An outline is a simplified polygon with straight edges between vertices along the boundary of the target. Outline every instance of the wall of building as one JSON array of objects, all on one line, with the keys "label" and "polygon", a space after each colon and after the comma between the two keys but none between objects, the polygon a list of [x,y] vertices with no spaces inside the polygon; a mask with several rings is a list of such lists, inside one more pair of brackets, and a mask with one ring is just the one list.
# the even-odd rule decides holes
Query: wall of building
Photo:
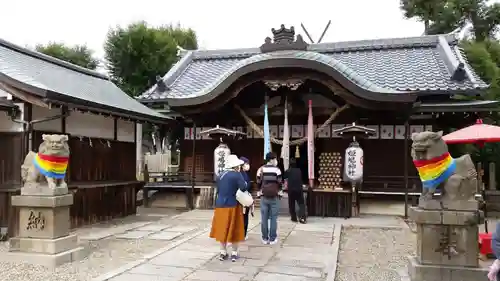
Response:
[{"label": "wall of building", "polygon": [[[64,132],[73,136],[91,137],[111,140],[114,139],[114,118],[112,117],[95,114],[87,112],[71,111],[69,116],[66,119],[66,127]],[[117,140],[124,142],[135,142],[135,137],[134,132],[135,126],[135,122],[131,121],[127,121],[119,119],[117,122]],[[33,124],[33,129],[37,131],[42,131],[59,133],[63,132],[61,118]],[[32,108],[32,120],[42,119],[54,116],[61,115],[62,113],[60,108],[54,108],[50,109],[34,106]]]},{"label": "wall of building", "polygon": [[[22,132],[24,129],[24,125],[21,123],[12,121],[12,119],[8,114],[7,112],[1,111],[0,112],[0,132]],[[17,104],[22,112],[23,111],[24,108],[22,102],[21,104]],[[22,113],[21,112],[21,117],[22,115]]]},{"label": "wall of building", "polygon": [[66,133],[67,133],[73,136],[92,137],[104,139],[108,139],[112,140],[114,137],[114,118],[106,116],[89,113],[84,113],[76,111],[72,111],[66,119]]},{"label": "wall of building", "polygon": [[134,142],[135,140],[135,126],[136,126],[135,122],[129,121],[127,121],[119,119],[117,122],[117,139],[118,141],[129,142]]},{"label": "wall of building", "polygon": [[[50,117],[57,116],[62,114],[61,108],[45,108],[37,106],[32,106],[32,120],[39,120]],[[53,132],[55,133],[62,132],[62,123],[61,119],[57,119],[33,124],[33,130],[40,131]]]}]

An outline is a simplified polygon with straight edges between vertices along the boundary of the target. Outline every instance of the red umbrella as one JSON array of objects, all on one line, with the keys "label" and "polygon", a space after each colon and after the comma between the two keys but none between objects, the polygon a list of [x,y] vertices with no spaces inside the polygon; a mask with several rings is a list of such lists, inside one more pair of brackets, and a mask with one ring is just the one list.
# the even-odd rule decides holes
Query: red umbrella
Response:
[{"label": "red umbrella", "polygon": [[442,137],[447,144],[475,144],[482,145],[487,142],[500,142],[500,127],[492,125],[484,124],[482,120],[478,119],[475,124],[453,132]]},{"label": "red umbrella", "polygon": [[[480,148],[487,142],[500,142],[500,127],[492,125],[484,124],[482,120],[478,119],[475,124],[462,129],[458,130],[447,135],[443,136],[443,140],[448,144],[477,144]],[[487,220],[485,220],[485,230],[488,234],[488,227]],[[485,191],[483,188],[482,191],[483,201],[486,198]],[[485,214],[484,216],[486,217],[486,207],[484,210]],[[480,189],[479,184],[480,181],[478,181],[478,189]]]}]

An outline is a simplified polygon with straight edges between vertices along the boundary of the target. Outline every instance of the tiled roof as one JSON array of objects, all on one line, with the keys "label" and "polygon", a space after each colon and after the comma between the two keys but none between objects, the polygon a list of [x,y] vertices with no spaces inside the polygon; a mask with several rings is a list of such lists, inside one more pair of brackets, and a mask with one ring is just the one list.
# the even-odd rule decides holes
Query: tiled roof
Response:
[{"label": "tiled roof", "polygon": [[[8,109],[12,109],[18,107],[12,101],[7,99],[3,97],[0,97],[0,109],[4,110]],[[0,91],[1,93],[1,89]]]},{"label": "tiled roof", "polygon": [[[112,112],[126,112],[130,118],[139,120],[148,119],[161,121],[167,119],[167,117],[145,106],[129,96],[110,81],[108,77],[100,73],[77,66],[15,45],[0,39],[0,79],[5,80],[6,84],[10,80],[16,81],[41,92],[52,92],[67,98],[83,101],[97,106],[106,108]],[[80,102],[74,101],[77,106]]]},{"label": "tiled roof", "polygon": [[[419,94],[441,94],[478,92],[474,90],[485,89],[488,85],[481,81],[468,65],[458,46],[458,40],[454,34],[448,35],[435,35],[418,37],[315,44],[309,45],[307,51],[287,51],[288,56],[300,57],[304,59],[320,61],[328,64],[347,76],[351,76],[349,80],[361,87],[369,87],[371,91],[392,94],[414,93]],[[139,97],[142,101],[147,101],[191,98],[205,95],[233,72],[244,65],[260,60],[283,56],[283,52],[261,53],[259,48],[204,51],[185,51],[183,58],[162,78],[167,87],[167,91],[159,91],[155,85]],[[453,80],[451,76],[459,63],[465,64],[466,78],[461,81]]]}]

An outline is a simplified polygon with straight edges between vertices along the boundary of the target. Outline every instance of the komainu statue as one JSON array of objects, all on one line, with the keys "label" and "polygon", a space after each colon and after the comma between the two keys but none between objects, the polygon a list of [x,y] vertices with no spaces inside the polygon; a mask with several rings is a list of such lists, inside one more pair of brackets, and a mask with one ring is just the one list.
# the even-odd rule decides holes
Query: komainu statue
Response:
[{"label": "komainu statue", "polygon": [[477,172],[469,154],[467,154],[455,159],[449,154],[447,145],[442,138],[443,132],[432,132],[426,131],[412,134],[412,144],[411,153],[415,167],[417,168],[422,184],[422,194],[419,201],[419,206],[425,209],[475,210],[477,210],[479,202],[475,199],[477,187]]},{"label": "komainu statue", "polygon": [[66,189],[67,185],[65,181],[65,176],[70,154],[67,135],[51,135],[45,134],[41,136],[43,140],[39,147],[38,153],[31,151],[27,155],[21,168],[21,172],[24,188],[46,186],[50,189],[62,188]]}]

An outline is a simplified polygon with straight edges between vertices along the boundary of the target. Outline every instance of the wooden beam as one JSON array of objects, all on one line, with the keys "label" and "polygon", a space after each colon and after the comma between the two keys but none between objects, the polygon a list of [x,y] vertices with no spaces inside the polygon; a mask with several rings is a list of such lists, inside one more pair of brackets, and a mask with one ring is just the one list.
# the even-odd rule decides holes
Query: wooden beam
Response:
[{"label": "wooden beam", "polygon": [[192,151],[192,161],[191,182],[191,187],[188,191],[188,206],[191,210],[195,209],[194,192],[196,173],[196,124],[194,121],[193,126],[193,130]]},{"label": "wooden beam", "polygon": [[[113,122],[113,140],[117,141],[118,127],[118,118],[116,117],[114,117]],[[136,131],[137,131],[136,127],[135,125],[134,134],[134,139],[135,137]]]},{"label": "wooden beam", "polygon": [[24,108],[23,121],[28,122],[24,124],[24,135],[23,135],[25,139],[24,143],[24,147],[25,151],[24,152],[23,157],[28,154],[29,151],[33,150],[33,142],[32,135],[33,127],[31,123],[32,119],[33,119],[32,112],[32,104],[25,102],[24,104]]},{"label": "wooden beam", "polygon": [[0,88],[8,93],[21,100],[34,105],[45,108],[51,108],[50,104],[45,102],[40,98],[34,96],[29,93],[24,91],[8,85],[2,82],[0,82]]},{"label": "wooden beam", "polygon": [[68,107],[66,106],[61,106],[61,116],[62,114],[61,123],[61,133],[65,134],[66,132],[66,114],[68,114]]},{"label": "wooden beam", "polygon": [[403,156],[404,161],[403,165],[404,169],[404,174],[405,196],[405,201],[404,208],[405,206],[404,214],[404,218],[407,219],[408,217],[408,203],[409,197],[408,199],[409,193],[408,195],[409,189],[409,175],[408,171],[409,167],[409,154],[410,152],[408,139],[411,137],[410,132],[410,127],[408,119],[405,123],[405,130],[404,147]]}]

